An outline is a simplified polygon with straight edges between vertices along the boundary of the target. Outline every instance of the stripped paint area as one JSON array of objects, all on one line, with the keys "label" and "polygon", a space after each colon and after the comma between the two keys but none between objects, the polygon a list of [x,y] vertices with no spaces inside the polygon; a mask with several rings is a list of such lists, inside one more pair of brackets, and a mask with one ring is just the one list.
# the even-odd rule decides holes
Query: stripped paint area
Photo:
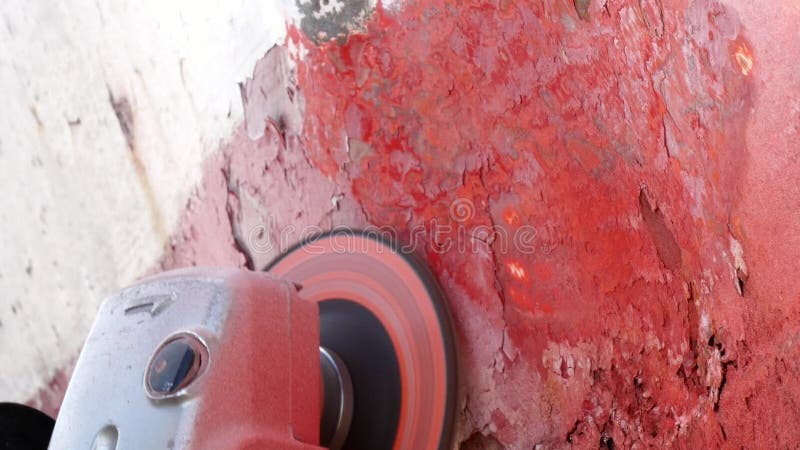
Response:
[{"label": "stripped paint area", "polygon": [[[450,299],[459,332],[465,372],[459,439],[469,443],[478,432],[509,448],[617,445],[710,445],[723,440],[715,411],[725,382],[725,369],[737,359],[737,331],[712,310],[737,292],[729,271],[728,226],[737,180],[745,165],[744,131],[752,90],[733,49],[746,44],[735,13],[717,2],[544,2],[536,5],[513,2],[408,2],[400,12],[376,12],[364,34],[351,35],[347,42],[313,45],[302,33],[290,32],[290,44],[305,50],[298,66],[298,83],[305,96],[304,152],[326,178],[348,180],[350,191],[370,224],[395,229],[409,241],[413,230],[423,229],[423,248]],[[517,236],[523,226],[536,231],[531,249],[502,245],[502,236]],[[705,314],[725,352],[713,347],[689,318]],[[354,162],[348,156],[346,142],[365,142],[371,151]],[[451,205],[467,201],[475,208],[466,218],[452,215]],[[468,252],[454,244],[465,237],[481,245]],[[489,230],[491,239],[473,239]],[[451,225],[444,232],[430,223]]]},{"label": "stripped paint area", "polygon": [[[771,202],[741,194],[771,181],[784,198],[800,199],[791,181],[754,178],[764,164],[785,159],[781,148],[762,149],[750,134],[762,56],[756,50],[769,36],[746,33],[736,9],[719,1],[523,2],[494,1],[444,2],[408,1],[389,11],[378,5],[359,32],[334,41],[306,35],[302,27],[291,29],[284,58],[294,58],[291,110],[298,108],[303,127],[282,127],[279,113],[242,127],[208,164],[204,184],[190,204],[160,268],[199,264],[263,265],[305,235],[340,225],[391,230],[426,256],[447,295],[455,320],[463,371],[457,431],[461,448],[626,448],[644,446],[702,448],[753,445],[792,446],[800,442],[800,433],[790,426],[800,392],[784,385],[799,374],[797,346],[786,317],[800,318],[800,310],[777,298],[800,299],[800,285],[758,251],[757,242],[768,242],[774,257],[786,259],[791,252],[769,238],[768,228],[752,210],[769,212],[786,227],[791,215]],[[276,80],[279,65],[261,65],[253,79]],[[782,273],[771,286],[759,281],[758,268]],[[765,417],[772,424],[763,433],[753,417]],[[247,133],[255,128],[265,130],[255,141]],[[794,165],[786,173],[800,176]]]}]

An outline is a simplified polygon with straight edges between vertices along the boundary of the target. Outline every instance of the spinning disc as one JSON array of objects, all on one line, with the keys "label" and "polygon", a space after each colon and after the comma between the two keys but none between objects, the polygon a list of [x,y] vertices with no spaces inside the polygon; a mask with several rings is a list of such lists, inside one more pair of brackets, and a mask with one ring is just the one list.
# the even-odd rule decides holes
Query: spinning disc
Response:
[{"label": "spinning disc", "polygon": [[319,303],[321,346],[334,351],[344,361],[352,378],[354,399],[352,423],[343,448],[347,450],[363,449],[428,450],[449,448],[456,395],[456,361],[450,320],[442,294],[431,273],[413,255],[399,251],[397,244],[365,232],[337,231],[318,236],[298,245],[271,263],[267,270],[302,286],[299,296]]}]

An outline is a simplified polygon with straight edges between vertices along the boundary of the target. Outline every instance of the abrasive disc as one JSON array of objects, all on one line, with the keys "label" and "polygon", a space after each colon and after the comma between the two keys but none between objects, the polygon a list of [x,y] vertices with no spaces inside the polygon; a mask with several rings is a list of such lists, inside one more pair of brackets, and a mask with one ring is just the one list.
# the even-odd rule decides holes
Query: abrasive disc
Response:
[{"label": "abrasive disc", "polygon": [[374,233],[345,230],[319,235],[294,247],[269,265],[267,270],[301,286],[299,296],[319,303],[321,346],[332,349],[344,360],[352,378],[354,400],[352,424],[343,448],[347,450],[410,450],[449,449],[456,396],[456,360],[451,322],[443,296],[433,276],[419,259],[399,248],[397,244]]}]

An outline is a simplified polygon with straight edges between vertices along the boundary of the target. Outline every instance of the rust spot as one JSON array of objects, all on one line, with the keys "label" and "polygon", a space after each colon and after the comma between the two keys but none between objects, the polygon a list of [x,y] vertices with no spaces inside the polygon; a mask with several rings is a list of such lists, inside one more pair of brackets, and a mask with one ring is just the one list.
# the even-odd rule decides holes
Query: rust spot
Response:
[{"label": "rust spot", "polygon": [[135,152],[135,140],[133,132],[134,121],[133,114],[129,101],[124,97],[117,99],[114,96],[110,88],[108,88],[109,98],[111,105],[126,141],[128,147],[131,152]]},{"label": "rust spot", "polygon": [[730,251],[734,261],[733,262],[734,265],[736,289],[740,296],[744,295],[745,284],[749,277],[749,273],[747,265],[744,259],[744,251],[740,242],[732,236],[730,236]]},{"label": "rust spot", "polygon": [[614,450],[616,448],[615,445],[613,438],[604,434],[601,436],[599,448],[602,449]]},{"label": "rust spot", "polygon": [[369,15],[371,9],[367,0],[350,0],[338,3],[331,0],[307,0],[303,1],[297,0],[296,5],[302,17],[301,28],[308,37],[317,44],[333,39],[343,44],[350,33],[362,27],[363,18]]},{"label": "rust spot", "polygon": [[639,198],[640,210],[646,226],[651,237],[655,245],[659,257],[664,265],[670,270],[677,273],[682,265],[681,249],[675,237],[666,224],[663,214],[658,208],[652,208],[644,190],[641,189]]},{"label": "rust spot", "polygon": [[348,138],[348,147],[347,147],[350,160],[356,165],[360,165],[362,160],[367,157],[375,153],[368,143],[358,140],[359,139]]},{"label": "rust spot", "polygon": [[43,131],[44,126],[43,122],[40,117],[37,110],[34,106],[30,106],[29,109],[37,125],[37,128],[40,133]]},{"label": "rust spot", "polygon": [[576,11],[580,19],[587,21],[590,19],[588,10],[591,0],[573,0]]},{"label": "rust spot", "polygon": [[492,434],[485,435],[480,432],[475,432],[466,439],[467,440],[462,441],[459,447],[459,450],[501,450],[505,448]]},{"label": "rust spot", "polygon": [[158,235],[162,242],[166,242],[168,236],[158,204],[155,197],[155,193],[137,149],[134,131],[134,117],[132,109],[129,102],[126,97],[116,98],[108,87],[109,101],[117,119],[121,130],[125,138],[133,166],[151,213],[151,224],[155,233]]}]

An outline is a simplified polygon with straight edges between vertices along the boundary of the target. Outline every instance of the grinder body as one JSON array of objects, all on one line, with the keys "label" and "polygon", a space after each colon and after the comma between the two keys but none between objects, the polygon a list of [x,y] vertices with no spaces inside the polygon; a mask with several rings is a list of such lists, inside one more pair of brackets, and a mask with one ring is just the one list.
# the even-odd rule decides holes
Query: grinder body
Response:
[{"label": "grinder body", "polygon": [[451,322],[444,298],[432,274],[418,258],[393,240],[369,232],[344,230],[318,235],[293,247],[270,264],[268,274],[235,269],[194,268],[168,272],[143,280],[106,300],[101,308],[73,374],[49,447],[53,450],[132,450],[137,449],[208,450],[314,449],[325,447],[334,450],[449,450],[456,399],[456,362]]},{"label": "grinder body", "polygon": [[73,374],[49,447],[54,450],[98,449],[253,450],[271,448],[304,450],[319,449],[321,399],[322,385],[319,355],[318,305],[300,298],[294,285],[268,274],[232,269],[191,269],[169,272],[142,281],[107,300],[101,308]]}]

